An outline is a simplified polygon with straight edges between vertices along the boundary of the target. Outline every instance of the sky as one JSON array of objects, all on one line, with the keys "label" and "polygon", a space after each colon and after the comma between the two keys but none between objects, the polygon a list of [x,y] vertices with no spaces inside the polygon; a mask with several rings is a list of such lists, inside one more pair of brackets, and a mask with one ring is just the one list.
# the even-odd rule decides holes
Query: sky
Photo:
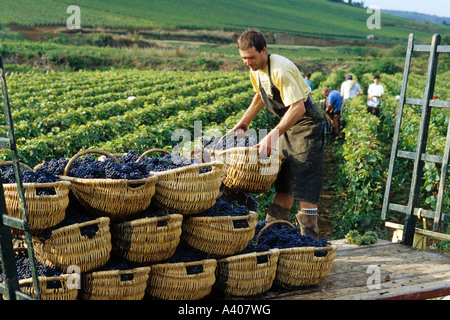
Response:
[{"label": "sky", "polygon": [[450,17],[450,0],[352,0],[355,2],[363,2],[365,7],[374,6],[379,6],[381,13],[383,9],[390,10],[396,10],[416,12],[427,14],[436,15],[440,17]]}]

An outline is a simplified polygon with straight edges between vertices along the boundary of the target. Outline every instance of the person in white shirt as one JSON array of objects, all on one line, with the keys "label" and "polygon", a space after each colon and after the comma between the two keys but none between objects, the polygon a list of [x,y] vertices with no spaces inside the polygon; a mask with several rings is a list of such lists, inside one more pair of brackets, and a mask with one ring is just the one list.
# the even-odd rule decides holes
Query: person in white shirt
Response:
[{"label": "person in white shirt", "polygon": [[379,83],[381,78],[377,75],[375,75],[373,79],[374,83],[371,84],[368,89],[367,98],[367,110],[368,112],[378,116],[379,112],[380,98],[383,93],[384,95],[384,87]]},{"label": "person in white shirt", "polygon": [[356,81],[357,80],[353,80],[353,76],[351,74],[347,74],[346,77],[346,81],[343,82],[341,86],[341,95],[345,101],[346,100],[354,97],[358,94],[363,94],[363,92],[360,86]]}]

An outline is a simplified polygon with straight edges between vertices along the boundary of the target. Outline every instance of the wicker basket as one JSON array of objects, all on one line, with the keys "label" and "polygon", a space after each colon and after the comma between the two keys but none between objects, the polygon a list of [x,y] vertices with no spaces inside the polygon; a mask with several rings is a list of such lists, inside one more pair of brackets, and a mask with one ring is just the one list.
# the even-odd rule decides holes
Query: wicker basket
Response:
[{"label": "wicker basket", "polygon": [[[298,287],[313,286],[319,284],[325,280],[330,271],[335,259],[337,248],[334,244],[324,247],[297,247],[280,249],[280,254],[278,260],[278,265],[274,284],[288,289]],[[290,222],[282,220],[277,220],[268,223],[261,229],[256,238],[256,242],[271,225],[280,223],[295,227]],[[326,256],[316,256],[316,252],[326,252]]]},{"label": "wicker basket", "polygon": [[237,147],[229,149],[221,150],[216,149],[211,151],[211,155],[214,160],[222,162],[225,164],[224,170],[222,176],[222,181],[224,185],[233,190],[248,193],[263,193],[271,188],[276,179],[284,157],[280,152],[273,153],[270,157],[264,158],[258,154],[258,147]]},{"label": "wicker basket", "polygon": [[[41,237],[33,237],[33,242],[36,258],[42,263],[52,266],[56,266],[65,271],[70,266],[77,266],[81,272],[88,272],[104,265],[109,259],[112,246],[111,243],[111,237],[109,225],[110,219],[106,217],[101,217],[94,220],[70,225],[53,230],[49,238],[45,239]],[[94,236],[84,235],[84,231],[88,228],[98,228]]]},{"label": "wicker basket", "polygon": [[[73,283],[73,274],[62,274],[58,276],[38,276],[39,288],[41,296],[41,300],[76,300],[78,295],[78,291],[76,288],[69,285]],[[19,282],[20,291],[33,299],[36,299],[33,278],[20,279]],[[26,247],[18,247],[14,249],[15,257],[22,256],[28,257],[28,256]],[[3,299],[7,299],[5,295]]]},{"label": "wicker basket", "polygon": [[[150,172],[157,177],[156,188],[152,203],[161,209],[182,214],[194,214],[202,212],[212,207],[220,193],[220,187],[222,182],[221,177],[223,172],[224,164],[220,162],[211,162],[207,163],[197,164],[159,172]],[[156,152],[163,152],[169,155],[169,151],[162,149],[152,149],[143,153],[137,161],[138,162],[149,153]],[[213,168],[208,172],[200,173],[200,169],[208,166]]]},{"label": "wicker basket", "polygon": [[278,249],[271,249],[265,252],[241,254],[225,258],[218,261],[216,272],[217,279],[215,285],[216,287],[227,295],[238,296],[249,296],[261,294],[270,289],[276,276],[278,258],[280,253]]},{"label": "wicker basket", "polygon": [[81,279],[81,286],[80,299],[85,300],[142,300],[145,295],[149,273],[151,268],[147,266],[126,270],[108,270],[82,274]]},{"label": "wicker basket", "polygon": [[[64,219],[66,209],[69,203],[69,192],[71,187],[71,183],[67,181],[59,181],[50,183],[22,183],[30,228],[31,234],[38,234],[43,230],[55,226]],[[21,218],[21,203],[16,183],[3,184],[6,205],[8,214],[16,218]],[[37,190],[41,188],[48,188],[50,187],[55,189],[55,195],[38,195]],[[13,161],[0,162],[0,166],[11,165]],[[19,164],[29,170],[34,170],[24,164]],[[16,229],[12,229],[14,233],[23,233]]]},{"label": "wicker basket", "polygon": [[[40,276],[38,277],[39,283],[39,287],[41,296],[41,300],[76,300],[78,296],[79,291],[75,288],[70,288],[69,283],[71,283],[73,275],[69,274],[61,274],[63,275],[52,277],[46,277]],[[28,278],[26,279],[19,280],[19,284],[21,292],[35,299],[35,292],[32,278]]]},{"label": "wicker basket", "polygon": [[152,263],[162,261],[170,258],[174,253],[179,243],[182,230],[181,228],[183,216],[179,214],[171,214],[161,217],[147,217],[121,223],[111,225],[112,244],[113,252],[120,257],[128,261],[139,263]]},{"label": "wicker basket", "polygon": [[[165,263],[152,265],[146,292],[149,297],[162,300],[197,300],[203,298],[211,293],[214,284],[216,279],[215,274],[217,263],[216,259],[207,259],[199,261],[172,263]],[[187,270],[194,268],[201,268],[201,272],[195,273],[191,273]]]},{"label": "wicker basket", "polygon": [[[280,249],[280,255],[278,261],[278,265],[276,277],[274,281],[275,284],[285,288],[291,288],[307,286],[313,286],[319,284],[325,280],[330,271],[335,259],[337,248],[334,244],[323,248],[309,247],[301,247]],[[327,251],[326,256],[322,257],[314,256],[317,251]]]},{"label": "wicker basket", "polygon": [[[256,212],[250,211],[248,215],[240,216],[232,216],[228,215],[220,216],[214,216],[210,217],[206,216],[190,217],[183,221],[181,238],[190,246],[198,250],[216,257],[222,257],[236,254],[242,251],[248,244],[250,240],[254,237],[258,216]],[[242,227],[235,226],[240,223],[246,224]]]},{"label": "wicker basket", "polygon": [[158,177],[152,176],[147,178],[134,180],[118,179],[86,179],[67,176],[71,165],[79,157],[88,153],[98,153],[112,158],[117,162],[118,160],[111,154],[107,152],[99,150],[84,150],[72,157],[67,164],[64,173],[61,179],[72,182],[71,192],[77,201],[87,210],[92,214],[99,217],[104,216],[109,217],[112,222],[122,221],[133,218],[133,216],[145,210],[150,204],[155,191],[155,185]]}]

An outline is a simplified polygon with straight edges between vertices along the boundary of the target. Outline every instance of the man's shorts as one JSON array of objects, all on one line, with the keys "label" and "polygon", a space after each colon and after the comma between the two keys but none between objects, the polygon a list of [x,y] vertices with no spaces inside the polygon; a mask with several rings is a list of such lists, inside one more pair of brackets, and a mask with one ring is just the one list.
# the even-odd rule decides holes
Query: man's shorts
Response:
[{"label": "man's shorts", "polygon": [[280,137],[279,142],[279,149],[286,158],[280,168],[279,173],[275,182],[275,188],[277,193],[288,193],[296,200],[317,204],[319,201],[323,180],[324,166],[324,135],[325,119],[315,120],[309,118],[305,118],[295,125]]}]

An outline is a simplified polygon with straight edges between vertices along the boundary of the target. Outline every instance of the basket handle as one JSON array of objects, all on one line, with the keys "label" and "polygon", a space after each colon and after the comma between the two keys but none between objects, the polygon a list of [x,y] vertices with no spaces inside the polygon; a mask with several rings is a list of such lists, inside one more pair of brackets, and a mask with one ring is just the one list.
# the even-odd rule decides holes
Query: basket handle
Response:
[{"label": "basket handle", "polygon": [[69,171],[70,166],[71,166],[76,159],[83,155],[90,153],[97,153],[112,158],[115,162],[119,162],[117,158],[112,154],[108,152],[103,150],[93,149],[86,149],[88,150],[83,150],[76,154],[70,159],[65,168],[64,172],[64,176],[67,176]]},{"label": "basket handle", "polygon": [[288,221],[284,220],[276,220],[268,223],[260,230],[255,240],[255,243],[258,243],[259,239],[264,232],[273,225],[276,224],[285,224],[291,227],[295,227],[293,224]]},{"label": "basket handle", "polygon": [[[7,166],[12,165],[15,163],[12,161],[2,161],[1,163],[0,161],[0,166]],[[23,163],[19,162],[19,165],[23,167],[28,170],[33,170],[32,168],[27,165]]]},{"label": "basket handle", "polygon": [[215,143],[218,144],[221,142],[222,142],[223,139],[233,134],[235,134],[235,131],[230,131],[226,133],[226,134],[219,138],[217,142]]},{"label": "basket handle", "polygon": [[153,152],[162,152],[168,154],[172,153],[171,152],[167,150],[158,148],[153,148],[155,149],[151,149],[146,151],[142,154],[141,153],[140,157],[135,161],[139,163],[145,156]]}]

